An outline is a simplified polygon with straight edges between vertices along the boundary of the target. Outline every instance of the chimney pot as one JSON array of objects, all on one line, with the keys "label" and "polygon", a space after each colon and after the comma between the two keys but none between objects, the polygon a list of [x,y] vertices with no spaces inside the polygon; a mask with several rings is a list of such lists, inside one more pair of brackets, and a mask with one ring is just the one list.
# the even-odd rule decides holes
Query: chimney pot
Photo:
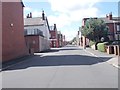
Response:
[{"label": "chimney pot", "polygon": [[29,14],[27,14],[27,18],[29,18]]},{"label": "chimney pot", "polygon": [[32,13],[30,11],[30,18],[32,18]]},{"label": "chimney pot", "polygon": [[112,11],[109,15],[109,20],[112,20]]},{"label": "chimney pot", "polygon": [[45,20],[45,18],[44,9],[42,12],[42,19]]},{"label": "chimney pot", "polygon": [[54,31],[56,28],[56,24],[54,24]]},{"label": "chimney pot", "polygon": [[108,18],[108,15],[106,13],[106,18]]}]

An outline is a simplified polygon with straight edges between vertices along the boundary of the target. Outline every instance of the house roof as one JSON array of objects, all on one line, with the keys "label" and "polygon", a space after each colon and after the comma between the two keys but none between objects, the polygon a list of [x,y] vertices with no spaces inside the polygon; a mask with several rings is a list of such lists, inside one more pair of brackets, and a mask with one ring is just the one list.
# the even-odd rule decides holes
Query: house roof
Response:
[{"label": "house roof", "polygon": [[113,20],[110,20],[106,18],[98,18],[104,21],[106,23],[113,23]]},{"label": "house roof", "polygon": [[25,6],[22,0],[20,0],[20,1],[22,5],[22,7],[26,7]]},{"label": "house roof", "polygon": [[50,31],[54,31],[54,26],[50,26]]},{"label": "house roof", "polygon": [[42,17],[37,17],[33,18],[25,18],[24,21],[24,26],[31,26],[40,25],[44,25],[44,20],[43,22]]},{"label": "house roof", "polygon": [[120,23],[120,17],[113,17],[112,20],[110,20],[106,18],[98,18],[104,21],[106,23],[114,23],[115,20],[116,23]]}]

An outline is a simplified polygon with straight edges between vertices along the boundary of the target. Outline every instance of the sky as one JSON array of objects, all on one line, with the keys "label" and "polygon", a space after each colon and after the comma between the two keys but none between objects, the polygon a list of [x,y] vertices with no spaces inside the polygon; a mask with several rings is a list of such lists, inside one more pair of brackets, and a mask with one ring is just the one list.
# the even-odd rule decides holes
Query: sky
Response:
[{"label": "sky", "polygon": [[111,12],[112,12],[113,16],[118,16],[118,1],[120,0],[114,0],[114,3],[113,0],[80,0],[30,0],[32,1],[27,0],[23,0],[24,6],[25,4],[24,11],[24,16],[25,18],[28,13],[32,12],[32,16],[35,17],[41,17],[42,10],[44,10],[46,17],[47,15],[48,21],[50,26],[54,24],[58,25],[57,26],[57,29],[59,32],[60,30],[62,34],[66,36],[66,40],[68,41],[72,40],[77,34],[77,30],[78,31],[82,24],[82,19],[88,17],[104,17]]}]

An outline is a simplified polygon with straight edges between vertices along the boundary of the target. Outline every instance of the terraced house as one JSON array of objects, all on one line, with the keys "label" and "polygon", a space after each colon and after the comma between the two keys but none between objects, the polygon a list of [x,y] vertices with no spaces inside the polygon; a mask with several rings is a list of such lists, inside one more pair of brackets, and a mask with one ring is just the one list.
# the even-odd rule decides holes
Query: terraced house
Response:
[{"label": "terraced house", "polygon": [[[107,25],[109,27],[108,36],[111,41],[120,40],[120,17],[113,17],[112,13],[108,13],[110,14],[106,15],[106,17],[104,17],[98,18],[104,21]],[[80,38],[81,41],[80,42],[82,46],[84,42],[85,45],[87,45],[89,44],[89,39],[82,37],[80,37],[81,39]],[[84,27],[87,20],[91,18],[84,18],[82,21],[82,27]],[[95,17],[94,19],[99,19]]]},{"label": "terraced house", "polygon": [[32,13],[28,14],[26,18],[24,20],[24,24],[25,38],[28,49],[29,47],[29,52],[31,53],[44,51],[50,49],[50,42],[49,37],[50,39],[50,32],[49,32],[50,30],[48,20],[44,13],[44,11],[42,11],[42,17],[32,17]]}]

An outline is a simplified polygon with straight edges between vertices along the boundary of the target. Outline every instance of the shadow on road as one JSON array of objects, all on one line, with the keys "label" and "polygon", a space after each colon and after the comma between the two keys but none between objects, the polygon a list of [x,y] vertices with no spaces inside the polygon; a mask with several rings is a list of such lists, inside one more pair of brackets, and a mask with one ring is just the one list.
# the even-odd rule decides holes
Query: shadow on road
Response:
[{"label": "shadow on road", "polygon": [[31,58],[19,64],[17,64],[14,66],[4,70],[4,71],[13,70],[25,69],[31,67],[41,67],[56,66],[70,66],[68,65],[72,66],[75,65],[73,66],[77,65],[75,66],[80,65],[91,65],[101,63],[106,61],[110,59],[112,57],[107,58],[109,57],[101,57],[99,58],[90,56],[76,55],[63,55],[55,56],[57,55],[53,56],[48,56],[40,57],[39,55],[35,55],[37,56],[34,56]]}]

